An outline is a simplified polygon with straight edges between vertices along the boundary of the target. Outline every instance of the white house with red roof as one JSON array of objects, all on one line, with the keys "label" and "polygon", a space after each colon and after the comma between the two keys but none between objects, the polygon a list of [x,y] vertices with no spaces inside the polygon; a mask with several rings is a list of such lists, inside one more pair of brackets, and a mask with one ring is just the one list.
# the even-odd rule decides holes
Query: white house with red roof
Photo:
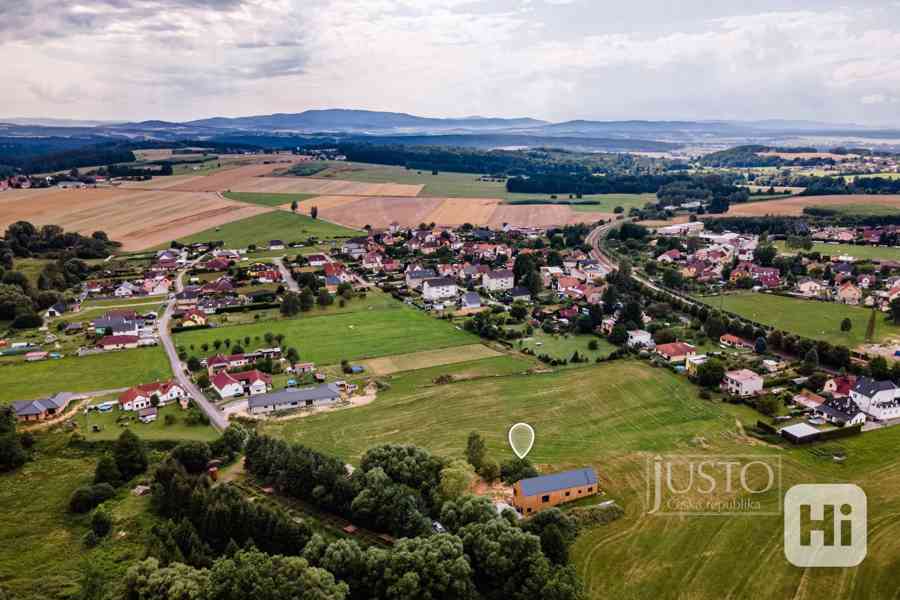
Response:
[{"label": "white house with red roof", "polygon": [[162,406],[187,397],[185,390],[172,380],[164,382],[157,382],[135,386],[122,393],[119,397],[120,409],[128,411],[138,411],[152,406],[154,396],[158,400],[158,404]]},{"label": "white house with red roof", "polygon": [[231,373],[230,376],[241,383],[243,387],[243,392],[252,396],[265,393],[272,388],[272,380],[271,376],[256,369],[238,373]]},{"label": "white house with red roof", "polygon": [[211,379],[211,385],[220,397],[224,399],[231,398],[244,394],[244,388],[243,384],[227,372],[223,371],[214,375]]}]

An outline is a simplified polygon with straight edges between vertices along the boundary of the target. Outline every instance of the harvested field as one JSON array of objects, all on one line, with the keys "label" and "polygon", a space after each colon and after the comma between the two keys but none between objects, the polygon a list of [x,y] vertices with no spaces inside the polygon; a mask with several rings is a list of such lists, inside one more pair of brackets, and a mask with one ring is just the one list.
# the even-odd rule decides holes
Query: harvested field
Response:
[{"label": "harvested field", "polygon": [[252,192],[285,193],[301,193],[327,195],[362,196],[386,196],[413,197],[418,195],[424,185],[417,185],[386,183],[369,183],[299,177],[258,177],[248,178],[230,187],[231,191]]},{"label": "harvested field", "polygon": [[226,200],[215,193],[179,193],[109,188],[77,190],[54,189],[40,190],[18,190],[0,195],[0,227],[4,228],[15,221],[26,220],[36,225],[53,224],[88,235],[97,230],[105,231],[111,239],[122,242],[124,250],[138,250],[154,246],[229,222],[265,212],[271,209],[250,204]]},{"label": "harvested field", "polygon": [[802,216],[804,207],[825,207],[846,208],[854,205],[881,206],[900,210],[900,195],[861,195],[852,195],[803,196],[763,202],[753,202],[731,205],[726,216],[748,216],[752,217],[768,215],[789,216]]},{"label": "harvested field", "polygon": [[555,225],[562,225],[601,220],[606,220],[615,216],[611,214],[597,213],[586,214],[574,211],[567,206],[553,205],[516,205],[500,204],[486,224],[497,229],[506,223],[518,226],[531,227],[547,227]]},{"label": "harvested field", "polygon": [[489,222],[499,206],[499,201],[495,199],[455,198],[445,198],[440,204],[428,217],[427,222],[434,222],[439,225],[452,226],[458,226],[465,223],[482,224]]},{"label": "harvested field", "polygon": [[345,225],[360,228],[368,224],[376,228],[385,228],[395,221],[404,226],[413,227],[423,222],[430,223],[430,216],[442,203],[444,199],[429,198],[376,197],[365,197],[343,202],[332,200],[338,204],[326,209],[318,202],[321,198],[314,201],[319,207],[319,216],[325,219]]},{"label": "harvested field", "polygon": [[165,188],[175,191],[206,191],[219,192],[232,190],[237,191],[257,191],[243,189],[247,182],[270,175],[279,170],[287,168],[294,162],[283,158],[280,162],[267,164],[252,164],[218,171],[205,176],[192,177]]},{"label": "harvested field", "polygon": [[388,375],[398,372],[439,366],[464,362],[486,358],[492,358],[502,356],[502,354],[481,344],[469,345],[443,349],[396,355],[362,361],[361,365],[365,366],[367,372],[373,375]]}]

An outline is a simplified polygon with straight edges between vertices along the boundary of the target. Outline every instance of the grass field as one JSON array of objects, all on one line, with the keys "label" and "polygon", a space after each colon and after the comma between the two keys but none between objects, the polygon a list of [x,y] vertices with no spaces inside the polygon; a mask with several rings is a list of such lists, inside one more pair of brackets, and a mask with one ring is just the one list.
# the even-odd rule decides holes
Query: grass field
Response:
[{"label": "grass field", "polygon": [[[88,441],[115,440],[126,427],[143,439],[148,441],[169,440],[194,440],[211,442],[218,437],[218,433],[210,425],[186,425],[185,420],[186,412],[176,404],[159,408],[158,420],[146,424],[139,421],[136,413],[115,410],[105,413],[93,411],[89,413],[80,412],[75,418],[81,432]],[[166,425],[163,418],[167,415],[173,415],[178,420],[173,425]],[[95,399],[90,403],[96,404],[116,397]],[[91,431],[94,425],[101,427],[99,432]],[[119,417],[125,416],[125,420],[119,422]],[[128,424],[123,426],[120,422]]]},{"label": "grass field", "polygon": [[178,333],[175,337],[176,346],[186,347],[192,344],[196,347],[205,342],[210,344],[216,339],[242,340],[248,335],[252,342],[244,349],[249,350],[265,345],[263,335],[267,332],[285,335],[284,347],[297,347],[303,361],[311,361],[321,365],[334,364],[344,359],[357,360],[478,343],[478,337],[462,331],[448,323],[393,301],[389,308],[356,311],[348,313],[315,316],[315,311],[290,319],[263,321],[251,324]]},{"label": "grass field", "polygon": [[861,204],[848,204],[844,206],[810,204],[810,208],[818,208],[835,212],[840,215],[853,216],[892,216],[897,214],[898,210],[896,206],[873,204],[859,203]]},{"label": "grass field", "polygon": [[[743,292],[719,297],[705,297],[700,300],[716,308],[722,307],[726,310],[755,321],[814,339],[819,339],[853,348],[863,343],[871,309],[829,302],[825,302],[750,292]],[[885,315],[879,312],[876,316],[875,341],[882,341],[887,339],[900,337],[900,328],[885,320]],[[844,318],[850,318],[853,326],[849,332],[842,332],[839,327]]]},{"label": "grass field", "polygon": [[15,400],[35,399],[61,391],[82,392],[115,389],[171,377],[170,367],[162,347],[148,348],[105,353],[81,357],[67,357],[60,360],[51,360],[29,363],[22,362],[0,365],[0,405]]},{"label": "grass field", "polygon": [[[882,450],[900,444],[900,426],[840,441],[839,447],[849,456],[843,463],[835,463],[827,452],[820,459],[817,448],[775,449],[745,434],[744,427],[755,422],[757,414],[745,406],[701,400],[683,377],[633,361],[616,362],[547,374],[519,375],[508,367],[500,376],[435,386],[435,377],[464,367],[460,365],[397,374],[372,405],[266,425],[267,431],[357,461],[366,448],[380,443],[417,443],[443,456],[463,456],[467,432],[478,431],[486,438],[490,456],[504,461],[512,456],[505,439],[508,426],[521,420],[533,425],[537,438],[529,459],[546,471],[589,465],[597,469],[602,490],[625,508],[625,517],[608,526],[601,526],[582,533],[571,550],[573,561],[588,590],[587,598],[695,598],[783,598],[812,599],[827,595],[858,598],[894,597],[900,580],[900,539],[897,535],[900,480],[891,453]],[[869,556],[859,568],[805,570],[789,566],[782,553],[783,525],[782,516],[692,517],[663,517],[646,514],[647,461],[659,453],[716,456],[728,455],[779,456],[783,465],[783,491],[796,482],[852,482],[860,484],[869,496]],[[764,494],[764,500],[777,500],[781,491]]]},{"label": "grass field", "polygon": [[[535,330],[534,334],[528,338],[514,342],[514,347],[521,349],[527,348],[531,350],[537,355],[546,354],[557,359],[570,359],[575,351],[593,361],[597,358],[607,356],[617,348],[604,339],[593,335],[558,335],[548,334],[540,330]],[[598,350],[590,350],[587,345],[593,340],[598,343]]]},{"label": "grass field", "polygon": [[286,242],[301,241],[310,237],[329,238],[352,237],[360,233],[357,231],[312,218],[304,215],[279,210],[228,223],[178,240],[184,244],[214,240],[221,240],[225,242],[226,247],[245,247],[251,244],[262,245],[273,239],[279,239]]},{"label": "grass field", "polygon": [[17,600],[42,600],[80,597],[78,583],[84,565],[91,563],[99,568],[112,579],[120,579],[134,560],[144,555],[145,536],[155,520],[149,510],[149,496],[135,497],[125,488],[110,502],[114,523],[113,535],[89,551],[81,540],[89,528],[90,515],[75,515],[68,512],[67,505],[70,496],[77,487],[91,483],[98,455],[65,447],[69,437],[62,434],[39,435],[33,460],[15,472],[0,475],[0,587],[8,589]]},{"label": "grass field", "polygon": [[399,372],[473,361],[477,359],[499,357],[503,354],[482,344],[473,344],[436,350],[429,350],[413,353],[390,356],[366,360],[361,362],[368,374],[375,375],[387,375]]},{"label": "grass field", "polygon": [[[817,242],[813,244],[812,251],[818,252],[822,254],[834,257],[842,255],[848,255],[860,260],[900,260],[900,248],[896,247],[884,247],[864,245],[836,244]],[[798,250],[787,247],[785,242],[780,241],[775,243],[780,253],[796,254]]]},{"label": "grass field", "polygon": [[315,197],[315,194],[264,193],[242,192],[226,192],[222,195],[228,199],[265,206],[276,207],[289,204],[293,201],[301,202]]}]

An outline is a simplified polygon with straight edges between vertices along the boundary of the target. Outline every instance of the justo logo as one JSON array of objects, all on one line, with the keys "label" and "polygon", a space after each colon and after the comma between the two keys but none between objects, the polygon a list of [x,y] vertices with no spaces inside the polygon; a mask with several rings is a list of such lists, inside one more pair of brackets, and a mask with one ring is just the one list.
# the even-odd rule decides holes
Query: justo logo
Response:
[{"label": "justo logo", "polygon": [[791,487],[786,494],[784,502],[784,549],[787,560],[797,567],[851,567],[860,564],[867,554],[867,497],[862,489],[852,484],[804,484]]},{"label": "justo logo", "polygon": [[779,456],[708,456],[668,455],[647,460],[647,509],[649,514],[662,515],[778,515],[781,511],[781,464]]}]

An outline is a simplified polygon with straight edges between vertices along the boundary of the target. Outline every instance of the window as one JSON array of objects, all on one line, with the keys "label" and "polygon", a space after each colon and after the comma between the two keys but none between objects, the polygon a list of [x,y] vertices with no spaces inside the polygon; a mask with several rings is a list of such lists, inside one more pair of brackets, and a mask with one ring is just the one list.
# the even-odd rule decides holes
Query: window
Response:
[{"label": "window", "polygon": [[566,491],[565,494],[566,497],[570,496],[570,491]]},{"label": "window", "polygon": [[548,495],[544,495],[543,497],[542,495],[541,501],[542,503],[546,503],[549,502],[550,498],[550,496]]},{"label": "window", "polygon": [[588,487],[587,491],[589,492],[593,492],[593,487]]}]

